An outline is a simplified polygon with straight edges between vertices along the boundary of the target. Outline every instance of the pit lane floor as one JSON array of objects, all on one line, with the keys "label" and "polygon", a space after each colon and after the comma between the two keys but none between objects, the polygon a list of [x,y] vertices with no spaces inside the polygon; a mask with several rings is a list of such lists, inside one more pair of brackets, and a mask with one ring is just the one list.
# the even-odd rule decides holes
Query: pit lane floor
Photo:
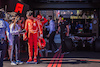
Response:
[{"label": "pit lane floor", "polygon": [[25,58],[24,54],[22,59],[21,57],[21,60],[24,61],[24,64],[15,66],[11,66],[10,63],[10,61],[4,61],[4,67],[100,67],[100,52],[80,52],[76,51],[70,52],[70,53],[66,55],[67,54],[61,54],[60,51],[59,52],[55,54],[53,53],[49,53],[49,56],[48,54],[49,57],[45,57],[40,59],[40,63],[38,64],[26,64],[25,61],[27,60],[27,56],[25,59],[24,56]]},{"label": "pit lane floor", "polygon": [[[100,52],[96,52],[90,51],[92,52],[86,51],[73,51],[68,54],[61,54],[61,51],[60,51],[56,53],[51,52],[53,53],[48,53],[48,55],[46,58],[45,56],[41,58],[39,64],[26,64],[26,62],[28,58],[28,53],[27,52],[25,53],[21,53],[21,60],[24,61],[24,64],[15,66],[11,66],[10,63],[10,61],[4,61],[4,67],[100,67]],[[57,35],[55,37],[55,41],[56,43],[60,43],[61,42],[60,37],[61,36]],[[57,44],[57,45],[59,48],[61,44]]]}]

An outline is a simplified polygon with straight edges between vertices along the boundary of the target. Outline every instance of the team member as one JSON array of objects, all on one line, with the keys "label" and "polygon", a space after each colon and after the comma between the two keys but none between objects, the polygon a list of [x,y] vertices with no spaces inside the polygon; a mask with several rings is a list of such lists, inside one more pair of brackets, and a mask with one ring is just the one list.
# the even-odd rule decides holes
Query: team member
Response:
[{"label": "team member", "polygon": [[[10,33],[9,40],[9,45],[8,49],[9,59],[11,58],[11,52],[13,43],[13,39],[11,34]],[[14,23],[14,19],[13,17],[12,21],[9,22],[9,26],[10,28],[13,21]]]},{"label": "team member", "polygon": [[[32,11],[28,11],[26,15],[26,17],[29,19],[26,20],[25,27],[26,33],[25,31],[24,38],[22,39],[27,40],[28,38],[28,43],[29,57],[29,61],[28,59],[27,63],[32,63],[37,64],[37,61],[38,49],[37,41],[38,37],[38,30],[40,30],[39,27],[39,23],[38,25],[37,18],[36,20],[33,16],[33,12]],[[35,61],[32,61],[33,53],[33,45],[34,47],[34,59],[33,60]],[[28,37],[27,35],[28,33]],[[40,36],[41,36],[41,35],[40,34]]]},{"label": "team member", "polygon": [[67,30],[67,36],[69,36],[69,25],[67,21],[63,21],[61,18],[63,17],[61,16],[60,15],[59,20],[60,21],[58,29],[56,33],[58,33],[61,28],[60,35],[62,47],[62,53],[68,52],[67,51],[65,42],[66,32],[66,28]]},{"label": "team member", "polygon": [[3,60],[6,50],[6,38],[5,31],[7,34],[8,39],[9,39],[10,31],[8,22],[7,22],[2,19],[6,16],[5,15],[3,11],[0,11],[0,67],[3,67]]},{"label": "team member", "polygon": [[[48,20],[44,17],[44,18],[41,15],[37,15],[37,18],[40,26],[40,30],[41,30],[41,32],[39,31],[40,33],[38,34],[38,37],[40,37],[40,34],[42,35],[41,37],[43,38],[43,27],[44,25]],[[42,50],[42,48],[39,48],[39,54],[41,58],[43,55],[41,51]],[[45,19],[43,21],[41,20],[42,18]],[[42,39],[43,40],[43,39]],[[39,41],[38,42],[39,42]],[[39,43],[38,43],[39,44]],[[42,46],[42,45],[41,46]]]},{"label": "team member", "polygon": [[[10,31],[11,34],[13,39],[13,43],[11,52],[11,56],[10,61],[11,61],[11,65],[23,64],[23,62],[19,60],[20,50],[19,36],[19,33],[21,29],[20,28],[16,22],[18,18],[18,16],[16,16],[14,22],[11,24]],[[15,54],[16,56],[15,55],[16,59],[14,62],[14,51],[16,51],[15,53],[17,54]],[[14,49],[15,47],[15,50]]]},{"label": "team member", "polygon": [[[40,37],[43,37],[43,25],[48,21],[44,16],[43,20],[44,18],[44,21],[41,21],[42,17],[41,15],[37,15],[37,18],[40,25],[41,32],[42,36]],[[39,33],[39,35],[40,35],[40,34]]]},{"label": "team member", "polygon": [[[26,52],[26,50],[27,44],[26,46],[27,42],[28,41],[24,41],[23,38],[23,34],[24,32],[21,33],[20,36],[20,44],[23,44],[21,45],[22,49],[21,47],[21,52]],[[25,26],[25,18],[23,17],[21,17],[18,23],[18,24],[21,28],[22,31],[24,30]]]},{"label": "team member", "polygon": [[49,37],[49,47],[50,45],[49,50],[48,52],[52,52],[52,44],[56,50],[55,53],[60,50],[58,49],[57,48],[55,41],[54,43],[54,38],[56,33],[55,28],[55,23],[52,19],[52,16],[49,16],[49,20],[50,20],[49,24],[50,22],[49,27],[50,30],[48,35],[46,36]]}]

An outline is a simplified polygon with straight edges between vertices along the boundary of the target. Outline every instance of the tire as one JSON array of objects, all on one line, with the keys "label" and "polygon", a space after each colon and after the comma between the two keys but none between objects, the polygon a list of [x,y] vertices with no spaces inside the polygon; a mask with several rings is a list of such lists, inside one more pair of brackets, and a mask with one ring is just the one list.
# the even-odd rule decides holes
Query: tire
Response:
[{"label": "tire", "polygon": [[71,38],[66,37],[65,40],[66,47],[67,51],[72,51],[74,47],[73,44],[73,42]]},{"label": "tire", "polygon": [[83,45],[82,40],[79,40],[77,44],[78,44],[77,47],[78,52],[79,51],[83,51],[84,49],[83,50]]},{"label": "tire", "polygon": [[95,41],[94,48],[95,46],[95,51],[100,52],[100,38],[97,38]]}]

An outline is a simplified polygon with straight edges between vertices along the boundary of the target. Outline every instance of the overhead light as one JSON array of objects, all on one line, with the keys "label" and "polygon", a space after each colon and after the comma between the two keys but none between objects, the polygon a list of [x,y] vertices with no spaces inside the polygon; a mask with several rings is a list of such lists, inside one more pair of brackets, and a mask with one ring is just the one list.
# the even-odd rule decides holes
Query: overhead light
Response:
[{"label": "overhead light", "polygon": [[70,13],[73,14],[73,12]]},{"label": "overhead light", "polygon": [[81,2],[83,0],[78,0]]},{"label": "overhead light", "polygon": [[20,2],[22,2],[22,0],[17,0]]},{"label": "overhead light", "polygon": [[96,11],[96,9],[93,10]]}]

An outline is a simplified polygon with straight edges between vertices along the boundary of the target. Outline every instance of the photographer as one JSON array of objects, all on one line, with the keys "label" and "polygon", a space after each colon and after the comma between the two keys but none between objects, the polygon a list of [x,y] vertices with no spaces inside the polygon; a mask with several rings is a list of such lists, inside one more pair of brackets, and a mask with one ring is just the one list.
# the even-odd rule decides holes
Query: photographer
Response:
[{"label": "photographer", "polygon": [[[7,47],[6,42],[6,35],[7,34],[8,39],[9,39],[10,31],[8,22],[7,22],[3,20],[5,16],[4,12],[2,11],[0,11],[0,67],[3,67],[3,60],[6,50],[6,45]],[[5,31],[6,33],[5,35]]]}]

